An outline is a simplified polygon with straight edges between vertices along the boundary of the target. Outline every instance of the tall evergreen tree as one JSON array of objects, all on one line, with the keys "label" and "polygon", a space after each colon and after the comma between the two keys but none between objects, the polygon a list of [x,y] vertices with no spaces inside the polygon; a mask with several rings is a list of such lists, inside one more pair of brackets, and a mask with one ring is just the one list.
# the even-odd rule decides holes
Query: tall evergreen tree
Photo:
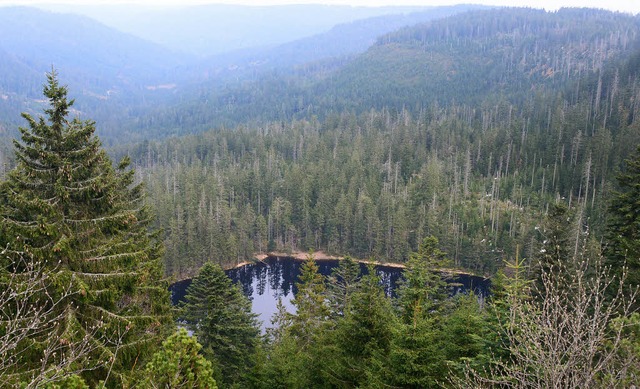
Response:
[{"label": "tall evergreen tree", "polygon": [[293,334],[297,336],[305,347],[312,342],[315,331],[325,322],[329,314],[329,309],[326,303],[326,287],[324,278],[319,272],[318,267],[312,255],[309,255],[301,267],[297,285],[298,291],[291,303],[296,307],[296,313],[292,318],[291,330]]},{"label": "tall evergreen tree", "polygon": [[352,302],[353,294],[357,292],[360,286],[360,265],[349,256],[347,256],[340,260],[338,267],[333,270],[328,280],[327,289],[327,298],[329,305],[331,317],[335,320],[339,317],[343,317],[345,313],[350,307]]},{"label": "tall evergreen tree", "polygon": [[246,377],[244,376],[254,364],[252,359],[258,345],[259,326],[255,314],[251,312],[251,305],[249,301],[242,293],[238,286],[233,284],[219,265],[208,262],[200,270],[187,290],[181,316],[187,321],[187,325],[197,336],[203,347],[203,354],[212,361],[216,372],[216,382],[224,387],[241,383]]},{"label": "tall evergreen tree", "polygon": [[437,270],[443,268],[448,263],[445,254],[438,247],[438,240],[432,236],[424,239],[417,251],[411,254],[404,275],[404,279],[400,287],[398,301],[400,322],[396,329],[389,355],[390,366],[386,379],[392,386],[411,387],[432,387],[437,385],[437,380],[442,380],[448,371],[445,364],[446,356],[443,346],[442,321],[445,315],[444,310],[445,303],[448,299],[447,284]]},{"label": "tall evergreen tree", "polygon": [[381,284],[380,277],[376,274],[374,266],[369,266],[368,274],[362,277],[357,291],[353,293],[350,305],[342,318],[338,320],[335,331],[329,337],[334,349],[332,358],[326,363],[329,367],[327,373],[332,384],[338,387],[377,387],[380,383],[379,376],[383,375],[384,366],[391,348],[393,333],[396,322],[391,303],[385,294]]},{"label": "tall evergreen tree", "polygon": [[[22,140],[14,142],[17,165],[0,187],[0,242],[7,256],[5,262],[19,263],[20,258],[31,258],[45,268],[51,281],[47,293],[52,296],[60,295],[64,300],[58,304],[62,319],[47,332],[30,338],[29,352],[22,354],[21,370],[27,378],[33,369],[41,368],[42,352],[51,341],[70,345],[79,340],[90,340],[91,347],[82,363],[86,368],[85,377],[89,383],[108,378],[108,382],[127,381],[127,376],[138,363],[142,362],[173,322],[166,285],[162,280],[160,262],[161,246],[148,231],[149,215],[144,203],[143,186],[134,183],[134,172],[128,169],[129,161],[125,158],[115,169],[96,135],[94,122],[67,118],[74,100],[67,100],[67,88],[59,84],[56,72],[52,71],[43,92],[49,103],[44,117],[34,118],[26,112],[22,115],[29,125],[20,129]],[[62,349],[57,355],[60,360],[68,357]]]},{"label": "tall evergreen tree", "polygon": [[404,279],[399,290],[399,303],[401,317],[404,323],[410,325],[420,319],[441,308],[446,301],[448,296],[447,285],[442,276],[438,271],[446,267],[450,263],[444,252],[438,248],[438,238],[432,236],[424,238],[417,252],[411,253],[404,275]]},{"label": "tall evergreen tree", "polygon": [[310,253],[301,267],[300,274],[296,285],[298,290],[292,302],[296,309],[296,313],[290,315],[289,325],[284,331],[284,335],[280,341],[275,344],[275,354],[282,356],[284,351],[289,353],[287,357],[294,359],[286,366],[289,371],[285,387],[305,388],[310,387],[323,387],[324,383],[322,368],[325,363],[326,352],[322,337],[326,332],[329,309],[326,302],[326,287],[324,278],[319,272],[319,267]]}]

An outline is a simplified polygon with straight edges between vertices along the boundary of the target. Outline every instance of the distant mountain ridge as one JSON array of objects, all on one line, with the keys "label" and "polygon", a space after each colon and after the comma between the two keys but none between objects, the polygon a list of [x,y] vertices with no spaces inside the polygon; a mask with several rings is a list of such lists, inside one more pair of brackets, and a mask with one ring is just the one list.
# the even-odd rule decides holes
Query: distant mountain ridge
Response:
[{"label": "distant mountain ridge", "polygon": [[207,100],[208,122],[237,123],[236,118],[263,120],[321,115],[327,112],[356,111],[385,108],[418,110],[432,104],[485,104],[501,100],[513,103],[522,103],[538,93],[557,93],[577,81],[632,54],[640,41],[640,17],[591,9],[565,9],[555,12],[518,8],[474,11],[406,28],[383,36],[365,52],[328,71],[303,69],[294,75],[265,76],[260,81],[229,88],[221,93],[212,90],[191,109]]},{"label": "distant mountain ridge", "polygon": [[94,85],[107,89],[119,84],[131,84],[142,85],[149,82],[153,82],[183,62],[183,55],[178,55],[163,47],[134,36],[116,31],[89,18],[72,14],[58,14],[27,7],[0,7],[0,33],[3,38],[0,42],[0,47],[23,61],[23,63],[39,71],[54,66],[68,70],[71,77],[88,78],[90,82],[84,83],[83,89]]},{"label": "distant mountain ridge", "polygon": [[360,53],[365,51],[376,42],[378,37],[401,28],[473,10],[489,8],[484,6],[470,5],[435,7],[426,11],[384,15],[354,21],[337,25],[327,32],[296,40],[272,47],[247,49],[242,51],[215,56],[201,62],[201,66],[209,77],[244,76],[251,73],[256,74],[268,70],[287,68],[297,65],[302,65],[330,58],[337,58]]},{"label": "distant mountain ridge", "polygon": [[361,7],[309,4],[270,6],[255,6],[220,4],[181,6],[143,6],[110,4],[112,5],[55,5],[41,6],[51,10],[76,13],[86,15],[111,27],[162,45],[172,50],[206,58],[210,56],[250,48],[275,46],[328,31],[336,25],[384,15],[408,13],[428,10],[434,7]]},{"label": "distant mountain ridge", "polygon": [[[139,104],[149,93],[148,88],[157,85],[171,84],[176,76],[176,69],[187,61],[183,55],[179,55],[158,45],[112,29],[84,16],[49,12],[30,7],[0,7],[0,73],[4,75],[0,81],[0,123],[20,123],[20,111],[40,111],[40,99],[45,73],[55,68],[60,72],[62,81],[69,86],[77,100],[76,109],[92,113],[89,117],[99,120],[111,117],[113,113],[131,104]],[[106,115],[92,115],[102,110]]]},{"label": "distant mountain ridge", "polygon": [[[286,69],[316,61],[332,61],[333,56],[348,56],[363,51],[374,42],[376,37],[402,26],[466,10],[472,6],[434,8],[425,12],[387,15],[336,26],[327,33],[269,48],[254,49],[201,61],[194,56],[179,53],[127,33],[120,32],[85,16],[74,14],[45,11],[30,7],[0,7],[0,71],[5,75],[0,82],[0,121],[4,128],[14,128],[20,121],[20,111],[37,112],[40,108],[39,98],[45,73],[55,67],[60,72],[61,78],[75,94],[77,113],[100,122],[99,131],[105,139],[122,132],[134,132],[153,137],[158,132],[149,126],[166,125],[143,117],[156,114],[155,110],[174,112],[176,106],[200,94],[203,80],[212,79],[211,89],[227,83],[257,79],[263,72]],[[413,8],[392,8],[373,12],[408,11]],[[190,82],[197,88],[186,88]]]}]

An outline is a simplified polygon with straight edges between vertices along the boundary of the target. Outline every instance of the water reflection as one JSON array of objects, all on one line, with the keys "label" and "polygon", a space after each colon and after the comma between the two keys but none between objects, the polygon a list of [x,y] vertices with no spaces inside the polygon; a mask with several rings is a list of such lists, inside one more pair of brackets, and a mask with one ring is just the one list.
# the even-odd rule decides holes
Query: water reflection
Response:
[{"label": "water reflection", "polygon": [[[297,290],[295,285],[303,262],[286,257],[269,257],[264,261],[229,270],[225,272],[234,282],[240,285],[245,295],[251,300],[253,312],[259,315],[263,330],[271,326],[271,318],[277,311],[277,303],[279,298],[289,312],[295,312],[295,307],[290,303]],[[488,293],[489,281],[480,277],[468,276],[461,276],[447,281],[453,284],[452,294],[473,290],[476,294],[484,296]],[[388,296],[395,296],[395,291],[402,276],[403,269],[386,266],[378,266],[375,271],[380,277],[385,291]],[[173,304],[177,304],[184,299],[190,280],[184,280],[171,286]],[[320,273],[325,276],[330,275],[331,271],[338,266],[338,261],[317,261]],[[366,275],[367,269],[366,264],[361,264],[361,272]]]}]

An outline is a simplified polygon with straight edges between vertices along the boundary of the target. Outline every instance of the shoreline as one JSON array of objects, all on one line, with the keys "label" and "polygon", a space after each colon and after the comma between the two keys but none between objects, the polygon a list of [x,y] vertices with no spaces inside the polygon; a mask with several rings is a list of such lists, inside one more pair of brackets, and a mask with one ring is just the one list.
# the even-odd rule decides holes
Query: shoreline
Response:
[{"label": "shoreline", "polygon": [[[305,261],[310,253],[315,261],[338,261],[344,259],[344,256],[334,256],[326,254],[322,251],[310,252],[295,251],[290,253],[274,252],[263,253],[254,255],[254,259],[260,262],[262,262],[270,257],[284,257],[291,258],[298,261]],[[351,257],[355,262],[363,264],[400,269],[405,269],[407,265],[403,263],[372,261]],[[488,277],[457,269],[441,268],[434,271],[455,275],[464,275],[478,277],[485,279],[490,279]],[[230,268],[233,269],[244,266],[250,263],[245,261]]]},{"label": "shoreline", "polygon": [[[263,262],[270,257],[283,257],[290,258],[297,261],[305,261],[310,253],[316,261],[341,261],[345,256],[335,256],[327,254],[323,251],[309,252],[296,251],[291,253],[281,252],[271,252],[254,254],[252,260],[247,260],[234,264],[230,264],[221,267],[226,271],[236,269],[259,262]],[[355,262],[370,265],[400,269],[405,269],[406,265],[402,263],[372,261],[352,257]],[[490,279],[488,277],[457,269],[442,268],[444,269],[434,269],[438,272],[454,275],[462,275],[478,277],[485,279]],[[194,278],[192,276],[174,280],[170,283],[175,283]]]}]

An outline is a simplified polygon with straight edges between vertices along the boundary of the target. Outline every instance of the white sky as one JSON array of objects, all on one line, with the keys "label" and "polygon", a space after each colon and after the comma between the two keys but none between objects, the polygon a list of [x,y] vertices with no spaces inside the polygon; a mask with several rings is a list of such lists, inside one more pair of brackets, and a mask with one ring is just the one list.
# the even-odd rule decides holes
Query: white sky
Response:
[{"label": "white sky", "polygon": [[561,7],[579,7],[600,8],[636,14],[640,13],[640,0],[474,0],[363,0],[0,0],[0,5],[23,5],[64,3],[69,4],[99,4],[128,3],[157,6],[175,5],[180,6],[191,4],[207,4],[216,3],[252,5],[311,4],[336,4],[360,6],[401,5],[422,5],[426,6],[449,5],[461,3],[540,8],[544,8],[548,10],[555,10]]}]

